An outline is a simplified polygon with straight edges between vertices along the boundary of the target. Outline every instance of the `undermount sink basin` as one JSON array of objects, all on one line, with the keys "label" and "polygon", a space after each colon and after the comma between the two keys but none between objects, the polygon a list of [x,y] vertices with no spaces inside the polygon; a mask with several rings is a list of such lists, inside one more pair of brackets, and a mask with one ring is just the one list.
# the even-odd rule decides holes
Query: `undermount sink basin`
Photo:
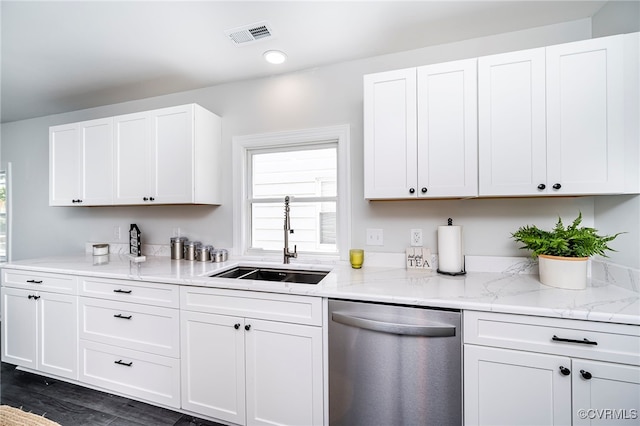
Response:
[{"label": "undermount sink basin", "polygon": [[317,284],[329,273],[326,271],[318,271],[261,267],[253,267],[239,266],[223,272],[211,275],[210,277],[254,280],[311,284]]}]

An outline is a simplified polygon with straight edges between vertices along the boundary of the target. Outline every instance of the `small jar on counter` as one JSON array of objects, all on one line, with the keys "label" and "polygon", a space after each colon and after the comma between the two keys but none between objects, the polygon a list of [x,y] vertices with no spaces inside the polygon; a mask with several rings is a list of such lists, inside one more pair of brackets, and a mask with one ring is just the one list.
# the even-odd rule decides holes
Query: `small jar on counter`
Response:
[{"label": "small jar on counter", "polygon": [[196,248],[196,252],[195,257],[197,261],[203,262],[207,261],[211,261],[211,257],[210,255],[213,250],[213,246],[209,245],[201,245]]},{"label": "small jar on counter", "polygon": [[180,259],[184,259],[184,245],[189,239],[185,237],[173,237],[170,239],[171,245],[171,258],[176,260]]},{"label": "small jar on counter", "polygon": [[197,241],[189,241],[184,244],[184,258],[187,260],[196,260],[196,252],[197,248],[201,246],[201,242]]},{"label": "small jar on counter", "polygon": [[218,250],[214,250],[211,254],[211,261],[214,262],[223,262],[227,261],[228,257],[228,251],[225,249],[216,249]]}]

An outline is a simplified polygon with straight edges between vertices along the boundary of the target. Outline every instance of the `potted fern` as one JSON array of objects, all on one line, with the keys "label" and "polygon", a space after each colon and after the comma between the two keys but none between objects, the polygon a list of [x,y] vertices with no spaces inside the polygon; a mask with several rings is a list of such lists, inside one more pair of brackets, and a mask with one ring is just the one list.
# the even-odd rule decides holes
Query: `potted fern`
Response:
[{"label": "potted fern", "polygon": [[587,275],[587,266],[589,257],[596,255],[607,257],[605,250],[614,251],[607,244],[621,234],[602,236],[598,235],[596,229],[588,227],[579,227],[582,221],[582,216],[580,212],[578,216],[570,225],[565,228],[560,217],[552,231],[542,230],[535,226],[523,226],[511,235],[513,239],[525,245],[521,249],[531,250],[532,256],[539,259],[539,267],[540,281],[546,285],[568,289],[586,289]]}]

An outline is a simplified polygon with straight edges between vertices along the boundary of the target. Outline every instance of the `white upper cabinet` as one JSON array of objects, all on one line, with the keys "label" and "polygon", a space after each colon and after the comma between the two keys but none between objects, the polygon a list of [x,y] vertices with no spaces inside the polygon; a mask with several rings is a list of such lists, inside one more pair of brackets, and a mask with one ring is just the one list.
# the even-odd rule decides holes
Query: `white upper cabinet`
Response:
[{"label": "white upper cabinet", "polygon": [[478,67],[479,77],[479,190],[480,196],[502,196],[615,194],[625,192],[625,83],[625,61],[624,36],[614,36],[480,58]]},{"label": "white upper cabinet", "polygon": [[416,68],[406,69],[364,76],[364,194],[367,199],[401,198],[416,197],[417,173],[417,142],[416,75]]},{"label": "white upper cabinet", "polygon": [[50,205],[166,204],[219,204],[221,124],[220,117],[195,104],[185,105],[54,127],[50,128]]},{"label": "white upper cabinet", "polygon": [[49,204],[53,206],[82,205],[96,205],[111,204],[113,198],[112,173],[113,164],[112,141],[112,118],[107,118],[51,127],[49,131],[50,147],[50,193]]},{"label": "white upper cabinet", "polygon": [[364,111],[365,199],[387,199],[477,196],[477,146],[476,59],[466,60],[368,75],[364,76]]},{"label": "white upper cabinet", "polygon": [[546,176],[545,73],[545,48],[540,48],[478,58],[479,148],[479,195],[531,195],[546,193]]},{"label": "white upper cabinet", "polygon": [[547,72],[546,85],[547,107],[547,143],[548,185],[559,194],[594,194],[621,193],[624,189],[624,36],[613,36],[548,47],[546,51]]},{"label": "white upper cabinet", "polygon": [[477,82],[476,59],[418,67],[417,72],[418,141],[417,150],[417,197],[477,197]]}]

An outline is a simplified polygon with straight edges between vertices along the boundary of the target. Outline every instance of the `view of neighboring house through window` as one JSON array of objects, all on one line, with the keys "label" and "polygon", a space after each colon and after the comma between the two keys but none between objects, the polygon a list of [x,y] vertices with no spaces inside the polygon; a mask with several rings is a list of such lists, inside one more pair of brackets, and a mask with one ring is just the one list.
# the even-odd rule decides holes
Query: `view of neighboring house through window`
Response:
[{"label": "view of neighboring house through window", "polygon": [[338,198],[337,183],[337,142],[274,148],[249,149],[248,154],[248,191],[250,231],[250,249],[283,250],[284,216],[284,196],[290,196],[290,223],[294,233],[290,235],[290,250],[296,244],[298,252],[317,253],[338,253],[336,215]]}]

